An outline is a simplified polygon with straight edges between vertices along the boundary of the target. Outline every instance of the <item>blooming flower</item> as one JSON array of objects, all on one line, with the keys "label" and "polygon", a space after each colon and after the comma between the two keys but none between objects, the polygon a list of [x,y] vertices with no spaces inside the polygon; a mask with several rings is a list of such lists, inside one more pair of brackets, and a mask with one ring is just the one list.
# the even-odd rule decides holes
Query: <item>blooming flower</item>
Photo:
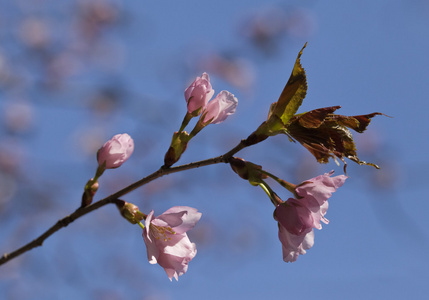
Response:
[{"label": "blooming flower", "polygon": [[223,122],[227,117],[235,112],[238,102],[237,98],[233,94],[229,92],[224,90],[219,93],[214,99],[210,101],[204,111],[205,114],[203,122],[204,123],[210,122],[212,124],[217,124]]},{"label": "blooming flower", "polygon": [[128,134],[124,133],[125,134],[118,134],[108,141],[98,150],[97,155],[98,164],[101,166],[105,163],[105,168],[108,169],[120,167],[131,155],[134,149],[134,142],[132,138]]},{"label": "blooming flower", "polygon": [[314,235],[313,228],[322,229],[320,221],[326,223],[330,222],[324,217],[328,207],[328,200],[336,189],[343,185],[347,177],[343,175],[332,177],[333,171],[308,180],[297,186],[295,190],[296,194],[303,198],[298,199],[290,198],[276,207],[274,214],[275,219],[278,221],[279,231],[279,239],[282,243],[283,257],[284,261],[289,262],[293,262],[297,260],[298,256],[306,253],[306,251],[312,247],[314,243]]},{"label": "blooming flower", "polygon": [[143,232],[143,236],[146,246],[149,263],[154,264],[158,263],[166,272],[170,280],[174,277],[176,280],[187,271],[188,264],[195,256],[197,252],[195,244],[190,242],[186,232],[194,227],[201,217],[201,214],[194,208],[182,206],[176,206],[169,209],[158,217],[153,218],[153,209],[147,216],[145,222],[145,227]]},{"label": "blooming flower", "polygon": [[185,99],[187,103],[187,109],[190,114],[197,112],[196,116],[200,114],[199,110],[202,108],[205,108],[208,102],[213,96],[214,92],[210,83],[209,75],[207,73],[203,73],[201,77],[197,77],[185,91]]}]

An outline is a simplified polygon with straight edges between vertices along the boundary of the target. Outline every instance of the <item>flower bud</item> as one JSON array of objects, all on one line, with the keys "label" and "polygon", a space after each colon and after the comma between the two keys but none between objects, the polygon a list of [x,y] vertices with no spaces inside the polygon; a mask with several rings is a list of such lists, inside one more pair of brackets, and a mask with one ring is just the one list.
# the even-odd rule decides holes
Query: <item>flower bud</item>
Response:
[{"label": "flower bud", "polygon": [[181,132],[175,132],[173,135],[172,141],[170,146],[167,152],[164,157],[164,167],[168,167],[167,168],[171,166],[179,160],[181,156],[185,151],[187,147],[188,143],[190,139],[189,134],[185,131]]},{"label": "flower bud", "polygon": [[209,75],[207,73],[203,73],[201,77],[197,77],[194,81],[185,91],[185,99],[187,103],[187,107],[188,113],[193,114],[191,115],[197,116],[201,113],[201,109],[205,108],[208,102],[211,98],[213,96],[214,92],[210,83]]},{"label": "flower bud", "polygon": [[105,163],[104,168],[107,169],[118,168],[130,157],[133,152],[134,148],[134,142],[132,138],[128,134],[124,133],[125,134],[118,134],[108,141],[99,149],[97,153],[97,157],[98,163],[101,168]]},{"label": "flower bud", "polygon": [[87,183],[85,186],[84,192],[82,196],[81,206],[82,208],[87,206],[91,204],[93,200],[93,198],[97,191],[99,187],[99,183],[92,178],[87,182]]},{"label": "flower bud", "polygon": [[223,122],[227,117],[235,112],[238,102],[237,98],[233,94],[229,92],[224,90],[219,93],[214,99],[209,102],[204,112],[204,116],[203,123],[217,124]]}]

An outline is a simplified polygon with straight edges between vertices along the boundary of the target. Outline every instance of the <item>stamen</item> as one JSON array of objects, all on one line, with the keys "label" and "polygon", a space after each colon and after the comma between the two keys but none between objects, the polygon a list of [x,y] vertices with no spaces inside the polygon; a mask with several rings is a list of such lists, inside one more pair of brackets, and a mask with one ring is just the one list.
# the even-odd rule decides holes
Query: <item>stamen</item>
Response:
[{"label": "stamen", "polygon": [[153,237],[158,240],[161,238],[166,242],[172,239],[171,238],[167,236],[171,234],[176,234],[176,232],[172,230],[172,228],[168,226],[168,227],[157,226],[152,224],[150,226],[150,232]]}]

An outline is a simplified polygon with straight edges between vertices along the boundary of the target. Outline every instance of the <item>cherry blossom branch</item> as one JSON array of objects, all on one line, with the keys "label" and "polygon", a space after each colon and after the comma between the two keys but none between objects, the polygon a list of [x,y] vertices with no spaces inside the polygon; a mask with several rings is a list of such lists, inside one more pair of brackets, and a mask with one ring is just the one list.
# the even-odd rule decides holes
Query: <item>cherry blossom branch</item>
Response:
[{"label": "cherry blossom branch", "polygon": [[9,261],[34,248],[41,246],[46,239],[62,228],[64,228],[77,219],[107,204],[116,203],[119,197],[121,197],[142,186],[165,175],[215,164],[222,163],[227,163],[232,156],[247,146],[245,140],[242,140],[238,145],[223,155],[208,159],[174,167],[168,167],[170,168],[163,167],[151,174],[107,197],[87,206],[78,208],[75,212],[57,221],[57,223],[51,227],[45,232],[37,238],[18,249],[12,252],[3,254],[0,258],[0,265],[1,265]]}]

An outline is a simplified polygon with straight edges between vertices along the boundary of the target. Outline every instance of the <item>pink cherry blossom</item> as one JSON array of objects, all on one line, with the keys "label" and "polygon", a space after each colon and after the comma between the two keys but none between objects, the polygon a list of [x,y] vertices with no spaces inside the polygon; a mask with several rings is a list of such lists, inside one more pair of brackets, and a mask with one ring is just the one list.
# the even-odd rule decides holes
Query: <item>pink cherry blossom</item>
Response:
[{"label": "pink cherry blossom", "polygon": [[193,113],[201,108],[205,108],[208,102],[212,97],[214,93],[210,81],[208,73],[203,73],[201,77],[197,77],[185,91],[185,99],[187,102],[187,107],[188,113]]},{"label": "pink cherry blossom", "polygon": [[306,253],[306,251],[312,247],[314,243],[314,232],[312,228],[321,229],[320,220],[328,224],[328,220],[324,217],[328,207],[328,200],[336,189],[342,186],[347,177],[343,175],[332,177],[333,171],[311,179],[297,186],[295,190],[296,194],[303,198],[297,199],[291,198],[277,206],[274,213],[274,218],[278,221],[279,231],[279,239],[282,244],[283,256],[284,262],[293,262],[297,260],[298,256]]},{"label": "pink cherry blossom", "polygon": [[128,134],[124,133],[125,134],[117,134],[103,145],[97,152],[97,160],[99,165],[102,166],[104,162],[106,169],[116,168],[120,166],[130,157],[133,152],[134,148],[134,142],[132,138]]},{"label": "pink cherry blossom", "polygon": [[153,209],[147,216],[145,222],[145,227],[143,232],[143,236],[146,246],[149,263],[154,264],[158,263],[166,272],[170,280],[174,277],[176,280],[187,271],[189,262],[194,258],[197,252],[195,244],[190,242],[186,232],[194,227],[201,217],[201,214],[194,208],[182,206],[176,206],[171,208],[156,218],[153,217]]},{"label": "pink cherry blossom", "polygon": [[233,94],[229,92],[224,90],[219,93],[214,99],[210,101],[204,111],[205,115],[203,122],[204,123],[210,122],[212,124],[217,124],[222,122],[230,115],[234,113],[238,104],[238,100]]}]

